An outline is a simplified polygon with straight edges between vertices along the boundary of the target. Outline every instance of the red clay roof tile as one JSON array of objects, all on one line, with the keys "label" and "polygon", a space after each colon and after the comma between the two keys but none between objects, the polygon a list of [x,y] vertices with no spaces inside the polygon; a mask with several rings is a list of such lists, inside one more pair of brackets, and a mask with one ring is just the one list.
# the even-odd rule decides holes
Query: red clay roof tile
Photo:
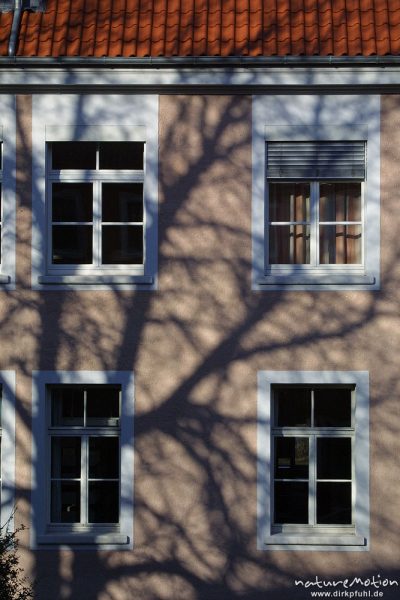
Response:
[{"label": "red clay roof tile", "polygon": [[[299,55],[342,56],[400,55],[400,0],[47,0],[45,13],[23,12],[17,47],[17,56],[145,57],[150,56],[272,56]],[[0,18],[0,55],[6,57],[13,13],[1,13]]]}]

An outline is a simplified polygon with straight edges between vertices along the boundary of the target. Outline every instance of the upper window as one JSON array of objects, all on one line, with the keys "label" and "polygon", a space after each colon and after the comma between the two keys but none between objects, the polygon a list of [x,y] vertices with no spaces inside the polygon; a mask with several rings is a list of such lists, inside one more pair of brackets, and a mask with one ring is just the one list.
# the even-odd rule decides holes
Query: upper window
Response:
[{"label": "upper window", "polygon": [[[43,472],[34,472],[41,483],[34,495],[35,519],[38,528],[36,544],[76,544],[85,545],[98,544],[132,546],[133,509],[132,502],[132,440],[133,426],[132,422],[133,390],[129,388],[128,377],[122,373],[103,378],[94,373],[82,375],[52,373],[40,379],[40,388],[37,392],[44,395],[44,409],[34,429]],[[107,383],[98,383],[102,378]]]},{"label": "upper window", "polygon": [[270,272],[285,273],[303,272],[320,269],[336,271],[335,267],[349,270],[363,265],[364,234],[363,229],[363,183],[365,179],[365,142],[344,143],[340,142],[283,142],[272,142],[267,145],[268,214],[266,261]]},{"label": "upper window", "polygon": [[[365,432],[360,429],[365,410],[365,374],[343,376],[337,375],[335,383],[320,383],[324,381],[334,380],[334,376],[308,374],[284,373],[269,378],[268,372],[263,376],[268,382],[268,393],[270,429],[267,433],[269,448],[270,465],[268,474],[270,494],[268,501],[268,517],[263,542],[264,546],[287,545],[311,545],[362,547],[366,545],[368,535],[364,524],[368,503],[366,484],[367,468],[364,441]],[[292,379],[298,383],[286,383]]]},{"label": "upper window", "polygon": [[[299,96],[295,99],[258,97],[254,99],[253,125],[253,289],[379,289],[379,103],[373,98],[351,97],[345,107],[338,98]],[[360,116],[368,120],[368,124],[358,122]],[[258,121],[265,118],[263,127]]]},{"label": "upper window", "polygon": [[33,98],[32,111],[33,126],[32,147],[33,171],[32,201],[33,217],[32,242],[32,284],[35,289],[111,289],[156,289],[158,250],[157,246],[158,212],[158,95],[41,95]]},{"label": "upper window", "polygon": [[116,271],[144,275],[145,248],[144,232],[144,160],[145,144],[141,142],[54,142],[49,145],[48,196],[49,234],[48,263],[49,273],[86,273],[110,274]]}]

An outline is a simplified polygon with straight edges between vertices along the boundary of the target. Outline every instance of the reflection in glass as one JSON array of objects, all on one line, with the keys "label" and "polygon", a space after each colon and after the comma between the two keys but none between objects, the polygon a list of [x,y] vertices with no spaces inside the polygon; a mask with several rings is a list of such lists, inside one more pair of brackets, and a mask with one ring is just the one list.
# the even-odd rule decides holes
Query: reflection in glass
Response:
[{"label": "reflection in glass", "polygon": [[269,187],[269,222],[304,222],[308,223],[310,220],[310,185],[307,183],[272,183]]},{"label": "reflection in glass", "polygon": [[351,479],[352,475],[351,470],[352,465],[351,450],[351,438],[341,437],[317,438],[317,479]]},{"label": "reflection in glass", "polygon": [[283,482],[277,481],[274,485],[274,523],[277,524],[308,524],[308,482]]},{"label": "reflection in glass", "polygon": [[314,392],[314,423],[316,427],[351,427],[351,390],[343,388],[316,388]]},{"label": "reflection in glass", "polygon": [[102,222],[109,222],[122,223],[131,222],[143,222],[143,183],[103,183],[102,188]]},{"label": "reflection in glass", "polygon": [[52,142],[52,169],[55,170],[69,169],[82,170],[91,170],[96,169],[96,148],[97,144],[92,142]]},{"label": "reflection in glass", "polygon": [[309,450],[309,442],[308,438],[302,437],[275,437],[275,478],[284,479],[308,479]]},{"label": "reflection in glass", "polygon": [[311,390],[304,388],[280,388],[274,389],[275,407],[275,425],[281,427],[307,426],[311,425]]},{"label": "reflection in glass", "polygon": [[269,232],[269,260],[270,264],[310,264],[310,227],[301,225],[270,225]]},{"label": "reflection in glass", "polygon": [[53,225],[52,230],[52,264],[92,264],[92,225]]},{"label": "reflection in glass", "polygon": [[361,225],[320,225],[320,264],[361,264],[362,260],[362,229]]},{"label": "reflection in glass", "polygon": [[76,481],[71,482],[61,481],[51,481],[51,523],[80,523],[80,482]]},{"label": "reflection in glass", "polygon": [[89,523],[117,523],[119,520],[119,482],[109,481],[89,481]]},{"label": "reflection in glass", "polygon": [[320,182],[319,218],[321,222],[361,221],[361,183],[357,182],[325,183]]},{"label": "reflection in glass", "polygon": [[89,478],[100,479],[118,479],[119,475],[119,437],[110,437],[89,437]]},{"label": "reflection in glass", "polygon": [[102,264],[143,264],[143,226],[117,225],[102,225]]},{"label": "reflection in glass", "polygon": [[317,524],[352,524],[351,490],[351,483],[317,482]]},{"label": "reflection in glass", "polygon": [[51,422],[53,426],[79,426],[84,424],[84,389],[77,387],[62,387],[51,389]]}]

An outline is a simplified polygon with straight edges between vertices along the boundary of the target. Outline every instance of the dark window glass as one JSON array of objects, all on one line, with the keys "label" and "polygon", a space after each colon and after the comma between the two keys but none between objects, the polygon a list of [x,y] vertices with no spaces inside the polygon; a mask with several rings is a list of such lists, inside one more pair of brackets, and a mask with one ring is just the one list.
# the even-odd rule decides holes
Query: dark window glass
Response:
[{"label": "dark window glass", "polygon": [[63,479],[76,478],[80,478],[81,470],[81,441],[80,437],[52,437],[51,442],[51,474],[52,478],[59,478]]},{"label": "dark window glass", "polygon": [[92,264],[92,225],[54,225],[52,228],[52,264]]},{"label": "dark window glass", "polygon": [[143,226],[124,226],[104,225],[102,228],[102,264],[143,264]]},{"label": "dark window glass", "polygon": [[351,452],[351,438],[335,437],[337,438],[317,438],[317,479],[351,479],[352,475],[351,470],[352,465]]},{"label": "dark window glass", "polygon": [[86,170],[92,170],[96,169],[96,148],[97,144],[92,142],[57,142],[52,144],[52,169],[57,170],[67,169]]},{"label": "dark window glass", "polygon": [[91,222],[93,218],[93,204],[92,183],[53,183],[52,190],[52,218],[53,222]]},{"label": "dark window glass", "polygon": [[89,481],[89,523],[117,523],[119,520],[119,483],[111,481],[97,481],[95,482]]},{"label": "dark window glass", "polygon": [[300,437],[277,437],[275,440],[275,477],[281,479],[295,479],[299,478],[308,479],[309,450],[309,442],[308,438]]},{"label": "dark window glass", "polygon": [[104,183],[102,186],[102,220],[106,222],[143,222],[143,183],[126,183],[122,184],[112,183]]},{"label": "dark window glass", "polygon": [[275,425],[280,427],[311,426],[311,390],[299,388],[287,388],[283,389],[274,389],[275,407]]},{"label": "dark window glass", "polygon": [[80,482],[51,481],[51,523],[80,523]]},{"label": "dark window glass", "polygon": [[86,422],[88,426],[118,426],[119,422],[120,409],[119,406],[119,388],[105,388],[96,387],[87,389],[87,418]]},{"label": "dark window glass", "polygon": [[314,418],[315,426],[320,427],[351,427],[351,389],[331,388],[320,389],[316,388],[314,392]]},{"label": "dark window glass", "polygon": [[119,479],[119,437],[89,437],[89,478],[94,479]]},{"label": "dark window glass", "polygon": [[99,144],[100,151],[99,166],[100,169],[110,169],[143,170],[143,162],[144,142],[104,142]]},{"label": "dark window glass", "polygon": [[84,422],[84,392],[82,388],[66,387],[61,388],[55,388],[51,390],[51,421],[53,426],[82,426]]},{"label": "dark window glass", "polygon": [[275,482],[274,489],[274,522],[278,524],[308,524],[308,482]]},{"label": "dark window glass", "polygon": [[352,520],[351,495],[351,483],[339,483],[317,482],[317,524],[351,524]]}]

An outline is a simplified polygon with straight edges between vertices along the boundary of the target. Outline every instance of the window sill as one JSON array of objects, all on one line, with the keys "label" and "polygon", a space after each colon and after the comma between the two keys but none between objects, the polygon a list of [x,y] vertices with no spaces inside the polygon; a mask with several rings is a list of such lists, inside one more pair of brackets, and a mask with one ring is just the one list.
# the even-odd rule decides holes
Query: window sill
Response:
[{"label": "window sill", "polygon": [[287,546],[291,545],[302,546],[307,546],[311,545],[316,546],[366,546],[366,540],[363,536],[355,535],[335,535],[317,534],[312,534],[290,535],[278,534],[274,534],[267,537],[264,542],[266,546],[273,545],[280,545]]},{"label": "window sill", "polygon": [[129,544],[129,537],[125,535],[116,533],[91,534],[89,533],[65,533],[63,534],[48,534],[37,537],[37,544],[40,545],[117,545],[125,545]]},{"label": "window sill", "polygon": [[305,285],[310,286],[337,285],[374,285],[376,281],[375,276],[350,274],[333,274],[329,275],[313,274],[305,274],[289,275],[285,274],[279,275],[276,274],[272,275],[267,275],[257,280],[257,284],[261,286],[283,286],[287,285],[294,286],[298,285],[301,286]]},{"label": "window sill", "polygon": [[39,284],[50,285],[96,285],[100,284],[111,285],[122,285],[126,284],[131,285],[150,285],[154,283],[154,278],[150,276],[136,275],[99,275],[101,274],[91,275],[53,275],[39,276],[38,279]]}]

